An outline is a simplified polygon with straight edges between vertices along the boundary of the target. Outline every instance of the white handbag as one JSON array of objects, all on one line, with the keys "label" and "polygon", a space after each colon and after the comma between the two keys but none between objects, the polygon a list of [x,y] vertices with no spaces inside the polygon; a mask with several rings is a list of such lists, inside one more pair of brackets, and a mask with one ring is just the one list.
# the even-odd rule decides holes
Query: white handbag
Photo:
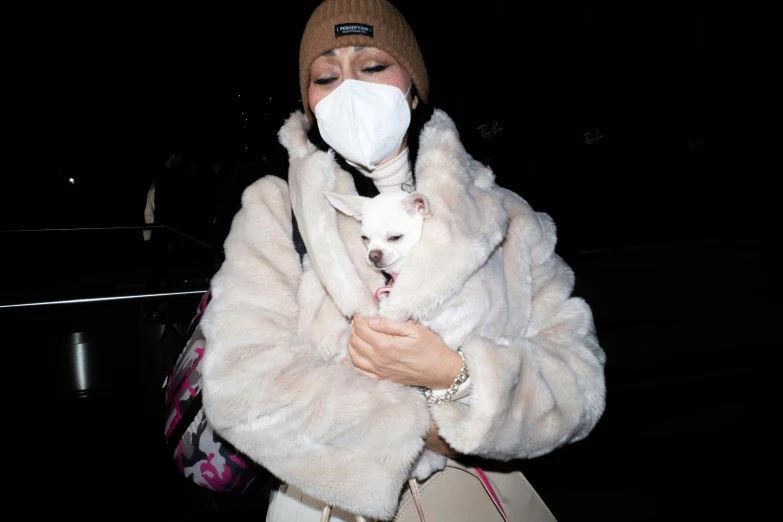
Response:
[{"label": "white handbag", "polygon": [[[411,479],[402,495],[395,522],[556,522],[555,517],[520,471],[507,472],[485,471],[480,468],[470,467],[449,459],[445,468],[421,483]],[[324,522],[377,522],[372,520],[350,514],[341,509],[329,506],[306,495],[293,486],[283,486],[279,493],[298,505],[296,520],[310,520]],[[289,522],[289,518],[279,512],[270,514],[268,521],[279,522]],[[310,511],[309,516],[304,513],[305,509]],[[270,506],[274,512],[279,508]],[[279,506],[279,500],[272,503]]]},{"label": "white handbag", "polygon": [[507,472],[485,471],[480,468],[466,466],[449,458],[445,468],[419,485],[413,479],[402,497],[394,522],[552,522],[556,520],[549,509],[520,471]]}]

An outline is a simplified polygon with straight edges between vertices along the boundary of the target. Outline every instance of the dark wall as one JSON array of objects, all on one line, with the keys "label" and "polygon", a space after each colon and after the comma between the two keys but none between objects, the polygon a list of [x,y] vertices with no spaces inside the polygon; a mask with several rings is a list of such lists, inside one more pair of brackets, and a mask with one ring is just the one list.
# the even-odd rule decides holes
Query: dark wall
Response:
[{"label": "dark wall", "polygon": [[[458,38],[444,45],[442,28],[429,19],[418,24],[424,50],[440,57],[429,62],[433,78],[433,101],[447,108],[456,117],[466,144],[476,157],[488,158],[500,183],[522,194],[535,208],[550,213],[558,224],[561,249],[567,252],[595,248],[680,242],[768,238],[771,213],[770,183],[762,156],[770,145],[761,122],[767,112],[759,92],[749,96],[756,79],[745,71],[756,51],[743,43],[741,15],[718,17],[716,11],[684,5],[667,7],[643,3],[616,9],[584,4],[564,10],[558,7],[524,7],[509,3],[494,3],[490,8],[453,13],[459,22],[451,27]],[[760,105],[757,120],[751,108]]]},{"label": "dark wall", "polygon": [[[418,35],[431,77],[432,104],[447,110],[456,120],[469,152],[492,165],[499,183],[519,192],[538,209],[550,213],[559,225],[561,248],[568,251],[609,246],[727,238],[749,233],[764,237],[771,191],[758,172],[758,133],[739,121],[752,101],[729,82],[743,58],[738,49],[738,32],[729,19],[718,21],[712,12],[690,7],[663,7],[640,4],[618,10],[589,5],[570,8],[530,7],[493,0],[464,10],[447,1],[412,2],[396,1]],[[277,5],[274,13],[228,10],[213,11],[109,13],[112,23],[97,24],[71,14],[42,27],[39,59],[36,63],[30,116],[40,122],[33,152],[11,182],[20,184],[0,227],[105,226],[142,223],[146,191],[170,154],[184,151],[208,173],[211,165],[222,164],[221,175],[196,178],[208,198],[238,166],[268,156],[267,170],[284,169],[285,155],[275,135],[285,117],[300,106],[297,76],[298,44],[306,13],[317,1]],[[205,206],[183,197],[180,205],[203,214]],[[730,212],[754,216],[754,226],[728,217]]]}]

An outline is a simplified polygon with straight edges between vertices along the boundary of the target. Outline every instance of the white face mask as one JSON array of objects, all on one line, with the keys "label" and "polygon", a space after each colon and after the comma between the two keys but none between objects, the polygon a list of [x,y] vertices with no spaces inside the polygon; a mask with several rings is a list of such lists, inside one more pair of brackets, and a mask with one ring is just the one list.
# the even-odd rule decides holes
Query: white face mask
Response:
[{"label": "white face mask", "polygon": [[399,148],[411,122],[411,114],[406,95],[399,88],[390,85],[346,79],[339,86],[316,105],[315,113],[320,133],[325,142],[346,159],[372,170],[381,162],[385,160]]}]

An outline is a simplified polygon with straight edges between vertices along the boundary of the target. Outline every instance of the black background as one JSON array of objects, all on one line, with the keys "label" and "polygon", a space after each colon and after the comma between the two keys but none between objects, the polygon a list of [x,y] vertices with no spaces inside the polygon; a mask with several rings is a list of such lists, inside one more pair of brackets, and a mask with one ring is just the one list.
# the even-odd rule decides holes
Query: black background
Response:
[{"label": "black background", "polygon": [[[770,382],[761,376],[776,350],[771,333],[777,323],[779,283],[774,245],[774,165],[765,158],[776,144],[765,126],[773,121],[756,68],[765,12],[722,12],[701,5],[642,3],[611,8],[595,4],[537,7],[495,0],[471,4],[408,0],[396,2],[416,32],[431,79],[431,103],[453,115],[469,153],[489,160],[500,184],[519,192],[535,209],[551,214],[558,227],[558,251],[576,271],[576,293],[591,303],[602,347],[607,351],[608,410],[587,440],[519,465],[560,520],[731,518],[762,505],[764,496],[751,469],[764,462],[766,446],[775,433],[762,404]],[[53,6],[24,21],[32,26],[10,48],[22,69],[14,83],[24,92],[11,100],[24,116],[16,134],[24,146],[7,153],[21,165],[7,173],[1,230],[142,225],[146,191],[170,154],[183,151],[200,166],[222,165],[216,176],[204,168],[182,183],[183,217],[208,224],[214,213],[214,195],[226,184],[245,186],[258,171],[237,175],[234,166],[269,156],[268,170],[285,168],[285,155],[275,136],[284,119],[299,106],[297,46],[308,15],[316,1],[240,6],[190,6],[182,10],[111,5],[89,8]],[[143,495],[164,501],[173,514],[187,509],[168,481],[146,482],[158,463],[137,472],[107,453],[100,480],[86,468],[72,494],[89,504],[111,492],[123,512],[155,513]],[[161,429],[157,415],[133,425],[117,413],[117,424],[100,424],[131,439],[155,440]],[[25,244],[12,244],[3,236],[8,255],[18,256]],[[58,485],[65,479],[54,462],[47,471]],[[214,236],[197,226],[192,234],[205,242]],[[16,274],[34,286],[42,280],[31,273]],[[75,424],[73,440],[90,440]],[[99,458],[85,441],[85,458]],[[100,448],[117,449],[103,436]],[[134,447],[121,438],[123,452]],[[92,256],[87,245],[77,255]]]},{"label": "black background", "polygon": [[[531,7],[492,1],[464,8],[450,2],[402,2],[398,2],[417,34],[431,76],[431,103],[454,116],[469,151],[477,158],[489,158],[500,183],[516,190],[539,210],[550,213],[560,226],[563,251],[602,247],[765,234],[771,199],[768,171],[758,165],[772,138],[747,124],[761,96],[752,92],[752,76],[741,76],[751,62],[741,22],[724,13],[686,4],[671,7],[643,4],[617,9],[588,4],[569,8]],[[172,152],[188,150],[190,159],[202,165],[222,164],[224,175],[230,165],[268,155],[277,171],[284,169],[285,155],[275,135],[287,115],[299,108],[298,43],[311,2],[280,2],[273,10],[228,8],[169,10],[120,9],[49,11],[26,43],[28,51],[24,113],[29,132],[21,133],[33,150],[11,183],[21,182],[2,227],[141,224],[145,196],[151,180]],[[205,188],[191,197],[200,198],[222,182],[218,176],[203,175],[193,183]],[[733,211],[753,219],[753,226],[726,215]],[[480,126],[498,131],[482,137]]]}]

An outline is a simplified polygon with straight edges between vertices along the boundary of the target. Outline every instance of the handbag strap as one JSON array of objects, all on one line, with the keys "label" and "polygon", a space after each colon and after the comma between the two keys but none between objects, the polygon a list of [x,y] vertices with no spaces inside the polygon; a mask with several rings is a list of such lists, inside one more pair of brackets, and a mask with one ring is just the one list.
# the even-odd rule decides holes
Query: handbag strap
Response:
[{"label": "handbag strap", "polygon": [[475,466],[473,469],[498,510],[503,518],[504,522],[509,522],[501,503],[499,498],[496,493],[489,479],[482,469]]},{"label": "handbag strap", "polygon": [[[329,522],[331,514],[331,507],[333,506],[326,504],[322,511],[320,522]],[[359,515],[355,515],[355,522],[367,522],[367,518],[366,520],[365,517]]]},{"label": "handbag strap", "polygon": [[[490,497],[493,503],[498,510],[504,522],[509,522],[501,503],[500,500],[493,487],[490,480],[481,468],[476,467],[472,468],[475,474]],[[421,522],[426,522],[425,519],[421,503],[420,494],[417,481],[414,479],[410,479],[409,484],[411,491],[412,498],[418,513]]]},{"label": "handbag strap", "polygon": [[413,478],[409,480],[409,485],[413,501],[418,513],[421,522],[425,522],[425,519],[422,506],[421,507],[420,493],[418,487],[418,483],[416,479]]},{"label": "handbag strap", "polygon": [[298,254],[300,258],[300,264],[303,263],[304,256],[306,253],[306,247],[300,232],[297,221],[292,208],[291,212],[292,222],[292,234],[294,245]]}]

